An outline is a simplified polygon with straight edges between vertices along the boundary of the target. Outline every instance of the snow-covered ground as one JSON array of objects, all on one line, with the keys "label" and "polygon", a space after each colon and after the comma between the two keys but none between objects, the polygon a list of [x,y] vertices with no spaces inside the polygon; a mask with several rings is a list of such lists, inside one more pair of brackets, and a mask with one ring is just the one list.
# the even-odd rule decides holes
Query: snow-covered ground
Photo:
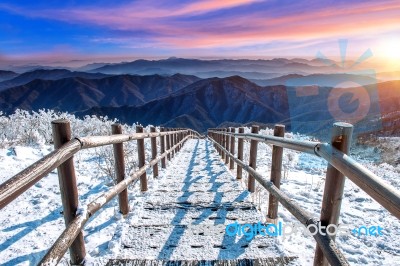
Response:
[{"label": "snow-covered ground", "polygon": [[[339,223],[352,229],[363,227],[379,226],[383,227],[382,236],[357,236],[350,233],[342,233],[338,235],[336,240],[341,250],[352,265],[400,265],[400,221],[392,215],[352,182],[346,179]],[[327,163],[317,156],[284,149],[283,160],[283,179],[281,183],[281,189],[285,192],[301,206],[319,218],[324,186]],[[381,163],[381,158],[385,156],[384,151],[366,147],[356,147],[351,150],[351,154],[366,167],[398,190],[400,190],[400,165],[390,165],[386,163]],[[315,245],[314,239],[310,236],[298,233],[281,240],[286,249],[298,255],[304,265],[312,265]],[[260,142],[258,148],[257,171],[265,174],[266,178],[270,176],[272,146]],[[266,215],[268,202],[268,193],[261,186],[257,186],[254,200],[259,202],[260,210]],[[279,221],[285,224],[300,225],[291,214],[280,205],[279,210]],[[396,145],[400,146],[399,138],[390,138],[386,141],[388,146]],[[307,139],[307,137],[288,133],[284,137],[299,139]],[[245,145],[245,161],[249,156],[249,145]],[[260,134],[273,134],[272,130],[266,129]],[[243,186],[247,183],[247,178],[243,178]],[[381,148],[386,146],[380,142]],[[232,170],[232,174],[237,173]]]},{"label": "snow-covered ground", "polygon": [[[61,211],[61,204],[57,173],[53,171],[16,200],[0,211],[0,265],[36,265],[65,227]],[[355,228],[362,226],[382,226],[383,236],[357,236],[349,234],[338,234],[337,239],[338,245],[352,265],[400,265],[400,222],[349,180],[346,180],[340,223]],[[304,208],[314,214],[318,218],[323,194],[326,163],[316,156],[284,150],[284,178],[280,187]],[[84,230],[84,235],[88,257],[88,265],[113,256],[118,249],[118,243],[115,238],[126,219],[119,214],[117,200],[113,200],[91,218]],[[99,165],[108,163],[104,160],[99,160],[99,153],[92,150],[82,150],[74,158],[77,175],[80,203],[83,207],[109,188],[113,181]],[[52,146],[38,143],[24,146],[14,145],[0,149],[0,182],[3,182],[52,150]],[[287,238],[277,237],[277,241],[291,254],[298,255],[301,265],[312,265],[315,243],[312,237],[295,234]],[[400,191],[400,166],[363,159],[363,153],[353,149],[352,154],[357,156],[364,165]],[[271,146],[260,143],[257,166],[258,171],[268,177],[271,161]],[[263,188],[258,187],[252,198],[259,206],[261,212],[266,213],[268,195]],[[290,213],[280,206],[279,211],[279,220],[284,224],[299,224]],[[131,207],[134,211],[138,204],[138,184],[130,188]],[[149,171],[150,187],[157,187],[158,180],[153,180]],[[178,165],[182,162],[177,155],[173,160],[173,164]],[[60,263],[65,266],[68,262],[68,253]],[[248,160],[249,147],[245,145],[245,160]],[[304,138],[303,136],[287,134],[287,137]],[[165,176],[168,169],[161,171],[160,176]],[[263,134],[271,134],[272,130],[265,130]],[[246,176],[242,181],[243,188],[246,183]],[[234,177],[236,169],[231,173]],[[145,146],[149,152],[149,145]]]}]

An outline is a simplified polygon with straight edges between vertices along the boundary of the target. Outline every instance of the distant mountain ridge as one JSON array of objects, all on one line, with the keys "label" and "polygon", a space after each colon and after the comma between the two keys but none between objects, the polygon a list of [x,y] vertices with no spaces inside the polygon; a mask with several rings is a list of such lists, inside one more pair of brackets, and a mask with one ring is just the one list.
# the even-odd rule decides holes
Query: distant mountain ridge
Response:
[{"label": "distant mountain ridge", "polygon": [[339,73],[334,73],[332,74],[313,74],[309,75],[291,74],[273,78],[269,79],[259,80],[251,80],[261,86],[285,85],[288,86],[303,86],[314,85],[328,87],[347,87],[342,82],[351,81],[352,83],[348,83],[350,87],[354,87],[354,83],[361,85],[368,85],[377,83],[379,81],[374,77],[359,74]]},{"label": "distant mountain ridge", "polygon": [[136,74],[140,75],[159,74],[171,75],[176,73],[180,73],[190,75],[195,75],[199,74],[202,78],[216,77],[226,77],[226,72],[233,74],[239,74],[246,79],[250,79],[254,78],[253,73],[266,74],[265,78],[270,78],[270,73],[281,73],[280,75],[295,73],[311,74],[314,73],[327,73],[336,72],[340,70],[334,61],[327,60],[323,62],[319,60],[294,59],[278,58],[267,60],[235,59],[209,60],[173,58],[158,60],[146,60],[142,59],[130,62],[126,62],[113,64],[109,64],[90,70],[93,72],[99,72],[107,74]]},{"label": "distant mountain ridge", "polygon": [[55,80],[44,80],[36,79],[26,84],[8,89],[0,92],[0,109],[8,113],[13,112],[16,108],[20,108],[28,110],[37,110],[43,108],[72,112],[83,110],[96,106],[105,106],[140,105],[152,100],[168,95],[200,79],[193,76],[187,76],[178,74],[170,77],[166,77],[158,75],[144,76],[121,75],[95,79],[87,79],[79,77],[66,78]]},{"label": "distant mountain ridge", "polygon": [[0,70],[0,82],[2,82],[2,81],[11,79],[17,76],[18,76],[18,74],[12,71],[2,70]]},{"label": "distant mountain ridge", "polygon": [[[320,87],[320,95],[312,100],[308,97],[296,97],[296,87],[289,87],[281,85],[261,87],[243,78],[235,76],[226,78],[213,78],[200,80],[172,94],[139,106],[105,107],[96,107],[77,113],[79,115],[101,115],[119,119],[122,123],[133,123],[138,122],[144,124],[162,125],[169,127],[190,127],[204,133],[207,128],[217,127],[223,124],[245,124],[251,122],[271,125],[277,123],[285,124],[288,130],[294,129],[298,132],[317,135],[324,138],[329,136],[330,129],[335,119],[328,108],[328,96],[332,88],[326,87]],[[380,84],[366,85],[366,89],[371,95],[370,113],[355,126],[355,134],[362,132],[380,132],[385,135],[400,135],[400,81],[392,81]],[[345,110],[351,110],[353,106],[347,106]],[[380,97],[373,97],[376,91]],[[352,102],[356,107],[357,102]],[[371,123],[376,125],[371,128]]]},{"label": "distant mountain ridge", "polygon": [[215,127],[226,121],[241,123],[245,123],[249,121],[268,121],[272,123],[283,122],[288,122],[289,115],[287,103],[286,88],[282,86],[263,88],[241,77],[235,76],[226,78],[211,78],[198,81],[170,95],[160,99],[152,101],[140,106],[123,106],[118,108],[112,107],[94,107],[86,111],[76,113],[79,115],[106,115],[113,118],[116,117],[126,123],[132,123],[139,122],[144,124],[163,125],[171,127],[190,127],[202,132],[211,127]]},{"label": "distant mountain ridge", "polygon": [[37,79],[50,80],[56,80],[65,78],[76,77],[88,79],[95,79],[107,77],[111,76],[106,74],[100,73],[94,73],[80,72],[72,71],[64,69],[38,69],[32,71],[26,72],[16,76],[14,78],[10,79],[0,82],[0,91],[5,89],[22,85],[26,84],[32,81]]},{"label": "distant mountain ridge", "polygon": [[[61,69],[53,70],[37,70],[21,74],[0,84],[21,84],[0,91],[0,110],[8,115],[18,108],[28,110],[51,109],[70,112],[82,116],[87,114],[104,115],[118,119],[124,123],[139,122],[143,124],[165,125],[171,127],[190,127],[202,132],[209,127],[216,127],[222,124],[245,124],[251,122],[265,124],[284,123],[290,131],[292,126],[300,132],[318,132],[331,126],[332,120],[327,101],[332,87],[327,85],[339,84],[343,81],[352,80],[371,91],[377,91],[379,97],[373,95],[370,109],[375,112],[368,116],[363,125],[356,125],[363,130],[369,130],[369,122],[379,119],[378,115],[383,114],[381,131],[385,134],[400,134],[399,114],[400,103],[399,81],[392,81],[371,85],[362,84],[374,81],[374,77],[344,74],[316,74],[308,75],[292,74],[271,79],[269,86],[262,86],[240,76],[233,76],[221,78],[215,77],[202,79],[193,75],[175,74],[170,76],[160,75],[118,75],[78,72]],[[358,105],[365,103],[350,99],[351,92],[342,96],[338,104],[349,112],[356,109]],[[318,89],[316,94],[299,96],[296,91],[298,86],[304,87],[315,82],[321,82],[312,89]],[[289,61],[280,59],[270,60],[283,65]],[[241,60],[245,63],[253,64],[255,60]],[[289,64],[302,64],[302,60],[298,60]]]}]

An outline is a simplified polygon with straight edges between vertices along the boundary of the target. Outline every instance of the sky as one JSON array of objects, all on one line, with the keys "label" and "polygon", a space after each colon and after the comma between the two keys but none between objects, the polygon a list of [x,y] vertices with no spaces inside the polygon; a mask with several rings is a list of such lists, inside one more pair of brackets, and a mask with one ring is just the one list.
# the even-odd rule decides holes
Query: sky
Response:
[{"label": "sky", "polygon": [[387,65],[400,69],[400,1],[396,0],[371,1],[367,0],[328,0],[295,1],[281,0],[204,0],[139,0],[133,1],[121,0],[117,1],[103,0],[38,0],[34,1],[18,0],[2,0],[0,4],[0,61],[11,63],[41,63],[56,64],[66,62],[109,62],[126,61],[142,58],[148,59],[167,58],[173,56],[188,58],[253,58],[292,57],[314,58],[319,52],[330,58],[340,57],[338,40],[347,40],[347,58],[357,58],[370,48],[375,59],[383,60]]}]

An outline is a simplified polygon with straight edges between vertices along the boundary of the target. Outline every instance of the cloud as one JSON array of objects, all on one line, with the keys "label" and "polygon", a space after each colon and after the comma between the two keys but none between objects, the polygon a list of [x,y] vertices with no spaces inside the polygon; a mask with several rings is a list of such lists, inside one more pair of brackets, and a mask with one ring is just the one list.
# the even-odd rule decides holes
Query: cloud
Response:
[{"label": "cloud", "polygon": [[400,1],[381,1],[339,2],[329,6],[313,1],[300,1],[294,5],[290,4],[282,4],[286,1],[235,0],[227,1],[217,0],[195,1],[140,0],[108,8],[92,6],[67,8],[52,8],[37,10],[26,10],[20,7],[1,5],[0,9],[28,17],[49,19],[86,26],[99,27],[107,30],[106,35],[94,38],[92,42],[117,44],[126,47],[143,47],[149,44],[163,48],[175,48],[186,49],[232,47],[236,47],[261,44],[280,40],[286,42],[320,40],[324,38],[351,37],[361,36],[398,29],[400,22]]},{"label": "cloud", "polygon": [[230,8],[246,5],[259,2],[263,2],[259,0],[205,0],[207,1],[203,1],[193,2],[177,11],[168,14],[174,15],[172,16],[182,15],[199,14],[204,13]]}]

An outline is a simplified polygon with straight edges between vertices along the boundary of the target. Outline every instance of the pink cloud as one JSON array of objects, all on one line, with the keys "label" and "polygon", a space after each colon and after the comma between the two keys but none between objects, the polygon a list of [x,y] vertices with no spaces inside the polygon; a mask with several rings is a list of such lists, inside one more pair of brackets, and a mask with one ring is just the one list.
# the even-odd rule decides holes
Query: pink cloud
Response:
[{"label": "pink cloud", "polygon": [[[290,41],[295,40],[308,40],[324,38],[333,38],[345,36],[359,36],[379,32],[397,30],[400,23],[400,1],[384,1],[372,3],[364,3],[339,5],[334,8],[327,8],[296,14],[273,16],[264,10],[232,16],[228,14],[203,20],[178,19],[194,15],[252,4],[260,0],[242,0],[220,1],[215,0],[197,1],[178,6],[170,6],[164,1],[147,0],[149,1],[140,1],[107,9],[102,8],[34,10],[28,12],[11,7],[7,9],[28,16],[52,19],[71,23],[88,24],[107,28],[113,30],[122,30],[121,36],[115,38],[118,42],[125,46],[142,37],[146,43],[151,43],[160,47],[191,48],[227,47],[248,45],[268,42],[276,40]],[[146,32],[148,36],[135,36],[137,31]]]},{"label": "pink cloud", "polygon": [[195,14],[202,13],[219,10],[229,8],[260,2],[260,0],[208,0],[204,1],[194,2],[190,4],[175,12],[171,12],[173,16],[178,15],[182,15]]}]

